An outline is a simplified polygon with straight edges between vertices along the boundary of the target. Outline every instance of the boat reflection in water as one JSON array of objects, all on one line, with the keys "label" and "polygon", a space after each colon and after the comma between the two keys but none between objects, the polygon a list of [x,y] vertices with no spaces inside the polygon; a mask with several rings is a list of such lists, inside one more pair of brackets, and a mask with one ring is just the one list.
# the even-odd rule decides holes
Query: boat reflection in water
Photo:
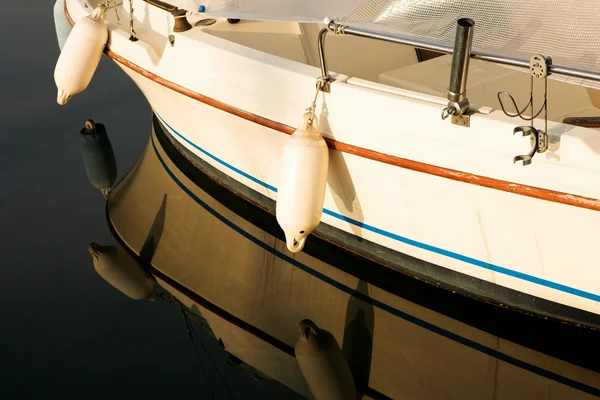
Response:
[{"label": "boat reflection in water", "polygon": [[[126,251],[145,274],[140,276],[141,287],[128,280],[136,273],[105,273],[100,275],[133,298],[156,298],[156,294],[146,286],[145,279],[149,275],[167,294],[157,296],[179,302],[207,327],[228,352],[256,374],[261,374],[308,398],[321,398],[328,393],[356,390],[359,398],[456,399],[585,399],[600,396],[600,375],[595,358],[599,342],[584,355],[581,347],[591,342],[589,333],[568,334],[549,331],[548,336],[556,335],[554,350],[542,351],[507,340],[505,335],[476,328],[464,322],[473,310],[456,310],[462,321],[420,305],[434,300],[417,301],[442,290],[433,288],[428,292],[394,281],[394,275],[371,268],[367,259],[361,265],[354,255],[333,251],[317,239],[309,241],[305,252],[289,253],[272,213],[238,197],[235,181],[220,185],[212,170],[197,160],[187,159],[173,143],[155,117],[152,136],[146,149],[136,166],[112,190],[107,204],[108,224],[122,248],[103,253]],[[301,350],[302,335],[313,335],[323,329],[311,350]],[[434,303],[463,306],[469,300],[440,297]],[[103,247],[94,244],[89,247],[97,269]],[[502,332],[528,330],[526,325],[505,327]],[[325,337],[333,338],[333,346],[339,344],[339,354],[325,343]],[[346,365],[351,372],[349,383],[344,375]],[[476,315],[481,321],[496,315]],[[124,291],[118,284],[125,279]]]}]

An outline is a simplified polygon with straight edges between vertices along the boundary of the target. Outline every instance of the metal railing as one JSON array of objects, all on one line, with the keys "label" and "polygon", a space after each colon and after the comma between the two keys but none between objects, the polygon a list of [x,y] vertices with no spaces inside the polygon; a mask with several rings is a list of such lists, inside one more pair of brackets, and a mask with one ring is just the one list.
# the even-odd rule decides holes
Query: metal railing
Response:
[{"label": "metal railing", "polygon": [[[449,46],[433,44],[418,40],[384,33],[374,32],[354,27],[346,26],[331,21],[328,25],[329,31],[339,34],[344,34],[375,39],[412,46],[421,49],[434,51],[449,54],[453,53],[454,49]],[[471,58],[512,66],[525,68],[529,68],[529,60],[513,58],[472,50],[471,53]],[[559,65],[549,64],[549,71],[555,73],[580,78],[600,81],[600,72],[587,71]]]}]

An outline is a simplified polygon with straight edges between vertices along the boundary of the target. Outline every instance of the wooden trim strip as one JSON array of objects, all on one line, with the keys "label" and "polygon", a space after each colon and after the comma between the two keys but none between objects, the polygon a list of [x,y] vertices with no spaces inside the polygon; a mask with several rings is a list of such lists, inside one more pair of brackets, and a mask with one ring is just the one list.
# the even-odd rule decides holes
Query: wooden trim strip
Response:
[{"label": "wooden trim strip", "polygon": [[[600,211],[600,200],[542,188],[505,181],[437,166],[394,156],[340,142],[329,138],[325,138],[329,147],[339,151],[406,169],[470,184],[524,196],[596,211]],[[146,70],[112,51],[107,46],[104,52],[108,57],[143,76],[167,88],[198,101],[239,117],[271,129],[290,135],[294,132],[295,128],[248,112],[231,106],[227,104],[193,91]],[[73,25],[75,24],[70,16],[65,1],[65,13],[69,22]]]},{"label": "wooden trim strip", "polygon": [[343,152],[423,173],[474,185],[553,202],[591,210],[600,211],[600,201],[597,199],[580,196],[557,191],[520,184],[468,173],[401,158],[354,146],[326,138],[329,147]]}]

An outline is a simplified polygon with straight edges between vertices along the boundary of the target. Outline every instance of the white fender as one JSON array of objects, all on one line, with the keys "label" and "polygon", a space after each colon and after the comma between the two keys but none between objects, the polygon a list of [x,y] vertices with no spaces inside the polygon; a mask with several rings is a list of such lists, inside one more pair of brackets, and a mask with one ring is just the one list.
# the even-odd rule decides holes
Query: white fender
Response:
[{"label": "white fender", "polygon": [[317,327],[311,320],[303,320],[300,324],[300,335],[295,347],[296,358],[302,373],[315,399],[320,400],[352,400],[356,398],[356,386],[351,371],[339,345],[331,333]]},{"label": "white fender", "polygon": [[90,82],[99,62],[108,39],[108,29],[105,23],[106,7],[101,4],[88,16],[77,21],[66,41],[57,62],[54,73],[54,77],[58,90],[57,103],[64,106],[71,97],[85,90]]},{"label": "white fender", "polygon": [[99,275],[112,286],[129,297],[135,300],[139,300],[149,298],[153,298],[155,294],[155,287],[153,279],[147,274],[137,261],[124,251],[114,246],[102,246],[92,242],[88,247],[88,251],[92,255],[94,268]]},{"label": "white fender", "polygon": [[287,248],[292,252],[300,252],[304,246],[307,236],[316,228],[320,221],[323,207],[327,178],[329,155],[326,142],[318,131],[316,116],[311,126],[309,123],[310,113],[306,113],[299,127],[290,137],[284,147],[281,160],[281,170],[277,195],[276,216],[278,222],[285,234]]}]

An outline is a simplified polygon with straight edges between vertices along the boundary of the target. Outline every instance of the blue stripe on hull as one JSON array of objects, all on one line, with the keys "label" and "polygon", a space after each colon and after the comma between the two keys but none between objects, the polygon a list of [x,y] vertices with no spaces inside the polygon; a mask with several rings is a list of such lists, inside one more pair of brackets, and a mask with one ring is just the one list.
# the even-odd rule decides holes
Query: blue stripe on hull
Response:
[{"label": "blue stripe on hull", "polygon": [[[513,270],[479,260],[447,250],[401,236],[340,214],[334,211],[327,209],[323,209],[323,213],[361,228],[411,246],[482,268],[498,273],[542,286],[594,301],[600,302],[600,295],[588,292],[565,285]],[[168,127],[173,133],[194,148],[220,164],[262,186],[274,192],[277,192],[277,188],[256,178],[224,161],[200,147],[171,127],[160,115],[155,112],[158,117],[164,125]]]},{"label": "blue stripe on hull", "polygon": [[153,136],[152,138],[152,146],[163,168],[174,182],[192,199],[212,215],[233,230],[264,250],[329,285],[347,294],[358,298],[384,311],[436,334],[522,369],[581,391],[600,397],[600,388],[596,388],[563,376],[498,351],[425,321],[361,293],[357,293],[354,289],[339,282],[283,253],[252,235],[230,221],[211,207],[197,196],[180,181],[168,167],[158,151]]}]

